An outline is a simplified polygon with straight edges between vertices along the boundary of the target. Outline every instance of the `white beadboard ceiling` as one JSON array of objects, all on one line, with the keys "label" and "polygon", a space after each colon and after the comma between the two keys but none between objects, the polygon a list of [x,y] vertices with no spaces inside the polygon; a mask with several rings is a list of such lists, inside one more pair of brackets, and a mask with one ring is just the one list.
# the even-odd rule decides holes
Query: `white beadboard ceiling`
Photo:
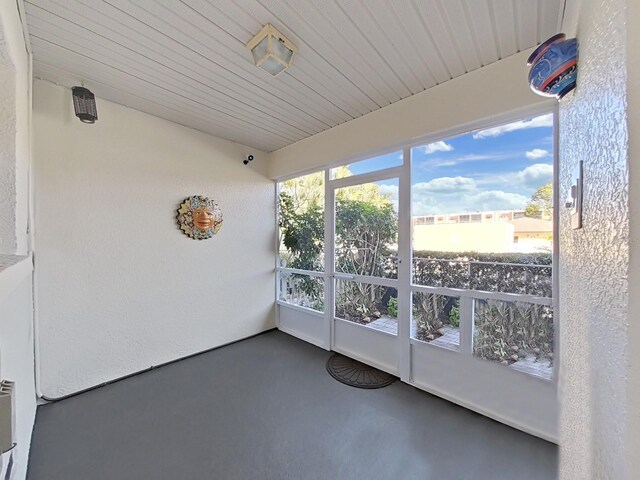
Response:
[{"label": "white beadboard ceiling", "polygon": [[[565,0],[24,0],[29,34],[33,52],[35,76],[69,87],[83,83],[98,96],[208,133],[269,152],[365,114],[537,44],[559,30]],[[275,78],[255,66],[245,45],[265,23],[271,23],[296,44],[299,50],[291,68]]]}]

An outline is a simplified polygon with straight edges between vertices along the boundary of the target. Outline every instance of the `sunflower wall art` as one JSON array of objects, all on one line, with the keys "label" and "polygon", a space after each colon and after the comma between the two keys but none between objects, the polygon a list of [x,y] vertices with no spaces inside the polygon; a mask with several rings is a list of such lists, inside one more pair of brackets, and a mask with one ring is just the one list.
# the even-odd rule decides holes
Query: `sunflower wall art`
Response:
[{"label": "sunflower wall art", "polygon": [[210,238],[218,232],[222,226],[223,218],[222,213],[219,207],[212,199],[203,196],[195,195],[184,199],[178,210],[177,221],[180,228],[185,234],[193,239],[201,240]]}]

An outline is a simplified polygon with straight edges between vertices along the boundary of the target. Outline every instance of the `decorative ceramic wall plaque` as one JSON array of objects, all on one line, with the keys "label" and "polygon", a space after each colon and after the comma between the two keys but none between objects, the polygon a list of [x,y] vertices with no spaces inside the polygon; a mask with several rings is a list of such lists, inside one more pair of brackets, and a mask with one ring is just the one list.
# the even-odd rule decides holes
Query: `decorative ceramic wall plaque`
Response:
[{"label": "decorative ceramic wall plaque", "polygon": [[210,238],[218,232],[222,225],[223,220],[222,213],[218,205],[212,199],[202,196],[196,195],[185,198],[183,202],[178,210],[177,221],[180,228],[186,235],[194,239],[200,240]]},{"label": "decorative ceramic wall plaque", "polygon": [[531,68],[528,76],[531,89],[540,95],[561,98],[575,88],[577,76],[578,46],[577,38],[567,39],[564,33],[560,33],[543,42],[530,56],[527,63]]}]

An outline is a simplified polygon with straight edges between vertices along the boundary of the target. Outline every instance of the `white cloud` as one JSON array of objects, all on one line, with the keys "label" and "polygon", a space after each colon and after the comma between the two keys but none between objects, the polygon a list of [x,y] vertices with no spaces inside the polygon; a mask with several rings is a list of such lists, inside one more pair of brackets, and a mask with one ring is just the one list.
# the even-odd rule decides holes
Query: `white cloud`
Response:
[{"label": "white cloud", "polygon": [[543,127],[549,127],[553,126],[553,118],[552,114],[536,117],[529,120],[518,121],[512,123],[478,131],[473,134],[473,139],[479,139],[499,136],[505,133],[525,129]]},{"label": "white cloud", "polygon": [[526,152],[525,156],[529,159],[535,160],[537,159],[544,158],[550,156],[550,152],[546,150],[537,148],[534,149]]},{"label": "white cloud", "polygon": [[522,185],[528,188],[537,188],[553,181],[553,167],[549,164],[534,164],[517,173],[517,178]]},{"label": "white cloud", "polygon": [[476,206],[476,210],[499,210],[524,209],[529,200],[528,197],[520,194],[501,191],[502,190],[492,190],[488,191],[483,191],[473,197]]},{"label": "white cloud", "polygon": [[412,192],[413,210],[414,215],[442,214],[464,212],[471,212],[487,210],[524,209],[530,197],[521,194],[506,192],[498,189],[490,190],[479,189],[475,179],[466,177],[440,177],[427,182],[422,182],[414,184]]},{"label": "white cloud", "polygon": [[414,215],[444,214],[482,211],[520,209],[524,209],[529,199],[527,196],[498,190],[479,190],[457,193],[450,192],[442,193],[436,193],[414,189],[412,210]]},{"label": "white cloud", "polygon": [[502,188],[505,184],[526,194],[534,193],[533,191],[541,186],[553,181],[553,166],[549,164],[536,163],[519,171],[511,172],[506,172],[498,175],[486,173],[474,175],[474,179],[477,186],[481,188]]},{"label": "white cloud", "polygon": [[379,186],[379,190],[380,194],[385,195],[391,195],[393,199],[394,198],[397,198],[398,194],[398,186],[393,184],[389,185],[385,184],[380,184]]},{"label": "white cloud", "polygon": [[[413,215],[424,215],[457,213],[500,210],[523,210],[529,201],[531,193],[540,186],[553,181],[553,165],[538,163],[519,171],[506,173],[502,175],[486,175],[478,179],[469,177],[458,176],[454,177],[439,177],[426,182],[415,183],[412,187],[412,205]],[[398,208],[398,185],[380,185],[381,194],[389,194],[392,202]],[[501,190],[507,186],[509,190],[516,189],[517,193]]]},{"label": "white cloud", "polygon": [[449,166],[457,165],[461,163],[473,162],[474,161],[488,160],[494,158],[490,155],[467,154],[449,158],[434,158],[429,164],[436,167]]},{"label": "white cloud", "polygon": [[434,179],[428,182],[422,182],[414,184],[414,192],[418,191],[438,193],[457,193],[461,191],[467,191],[476,189],[475,181],[471,178],[457,176],[459,177],[442,177]]},{"label": "white cloud", "polygon": [[423,161],[417,164],[422,168],[428,170],[434,167],[443,167],[478,161],[499,161],[517,158],[522,154],[519,152],[497,152],[495,153],[492,152],[484,154],[474,154],[474,153],[455,156],[443,157],[433,157],[427,161]]},{"label": "white cloud", "polygon": [[444,160],[442,161],[435,162],[430,166],[439,167],[454,166],[458,164],[459,163],[453,160]]},{"label": "white cloud", "polygon": [[423,153],[427,154],[431,154],[435,152],[448,152],[454,149],[452,145],[448,144],[443,141],[438,141],[421,147]]}]

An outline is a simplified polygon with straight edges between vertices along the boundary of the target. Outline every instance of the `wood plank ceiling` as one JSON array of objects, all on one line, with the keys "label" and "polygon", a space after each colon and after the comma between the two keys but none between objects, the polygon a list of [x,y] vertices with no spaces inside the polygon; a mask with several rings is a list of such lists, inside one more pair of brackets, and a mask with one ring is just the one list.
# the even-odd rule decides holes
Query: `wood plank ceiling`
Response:
[{"label": "wood plank ceiling", "polygon": [[[538,44],[558,31],[565,0],[24,0],[34,59],[34,75],[68,87],[84,82],[97,96],[224,138],[270,152]],[[291,68],[275,78],[255,66],[245,45],[265,23],[272,23],[300,49]]]}]

